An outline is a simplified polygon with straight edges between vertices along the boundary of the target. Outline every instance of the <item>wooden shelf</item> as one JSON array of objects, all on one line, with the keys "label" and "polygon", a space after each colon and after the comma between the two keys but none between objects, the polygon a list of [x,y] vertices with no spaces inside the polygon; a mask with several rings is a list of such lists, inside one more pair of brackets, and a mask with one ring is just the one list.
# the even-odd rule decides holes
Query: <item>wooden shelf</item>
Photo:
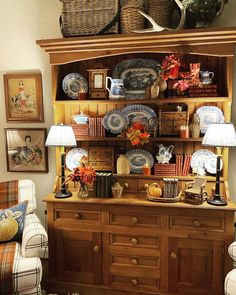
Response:
[{"label": "wooden shelf", "polygon": [[[202,140],[202,138],[185,138],[187,139],[176,137],[158,137],[156,138],[150,138],[150,142],[201,142]],[[76,140],[79,141],[107,141],[112,142],[112,141],[116,142],[123,141],[128,141],[126,138],[122,137],[105,137],[101,138],[95,137],[76,137]]]},{"label": "wooden shelf", "polygon": [[[178,178],[179,180],[186,181],[190,181],[194,179],[194,176],[190,175],[186,176],[164,176],[166,175],[159,176],[153,175],[147,176],[140,174],[113,174],[114,177],[129,179],[134,179],[132,178],[141,179],[147,179],[153,180],[162,179],[166,177],[169,178]],[[216,178],[215,176],[206,176],[206,181],[215,182]],[[223,182],[224,180],[223,176],[222,178],[221,176],[220,181]]]},{"label": "wooden shelf", "polygon": [[228,97],[195,97],[197,98],[191,97],[170,97],[172,98],[152,99],[133,99],[111,100],[107,99],[101,100],[59,100],[55,101],[55,104],[59,104],[63,105],[72,104],[70,105],[76,104],[85,105],[89,104],[93,105],[102,104],[112,104],[112,103],[117,105],[122,104],[155,104],[159,105],[171,103],[196,103],[196,101],[200,103],[202,102],[206,103],[211,102],[230,102],[232,98]]}]

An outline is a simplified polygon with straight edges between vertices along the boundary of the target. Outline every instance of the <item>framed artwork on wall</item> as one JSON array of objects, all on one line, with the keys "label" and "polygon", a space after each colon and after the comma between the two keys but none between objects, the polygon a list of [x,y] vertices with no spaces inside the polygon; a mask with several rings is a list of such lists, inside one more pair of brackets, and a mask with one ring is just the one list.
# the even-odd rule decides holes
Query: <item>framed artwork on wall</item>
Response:
[{"label": "framed artwork on wall", "polygon": [[5,104],[6,110],[6,122],[43,122],[44,120],[43,104],[42,85],[42,78],[41,73],[37,72],[38,73],[17,73],[5,74],[4,77]]},{"label": "framed artwork on wall", "polygon": [[5,128],[6,151],[7,167],[7,171],[12,172],[29,172],[48,173],[48,156],[47,147],[45,147],[46,135],[46,128]]}]

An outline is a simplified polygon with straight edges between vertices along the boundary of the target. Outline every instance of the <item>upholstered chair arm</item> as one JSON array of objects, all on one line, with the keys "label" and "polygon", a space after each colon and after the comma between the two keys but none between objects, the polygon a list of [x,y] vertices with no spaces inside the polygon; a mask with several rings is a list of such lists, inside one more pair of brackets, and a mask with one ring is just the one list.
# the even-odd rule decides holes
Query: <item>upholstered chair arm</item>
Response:
[{"label": "upholstered chair arm", "polygon": [[234,261],[236,261],[236,241],[233,242],[233,244],[232,242],[228,248],[228,252],[230,256],[231,256]]},{"label": "upholstered chair arm", "polygon": [[47,250],[48,238],[47,233],[45,229],[36,215],[36,214],[32,213],[27,215],[26,214],[25,225],[22,238],[22,246],[21,250],[24,257],[36,257],[45,258],[47,254]]}]

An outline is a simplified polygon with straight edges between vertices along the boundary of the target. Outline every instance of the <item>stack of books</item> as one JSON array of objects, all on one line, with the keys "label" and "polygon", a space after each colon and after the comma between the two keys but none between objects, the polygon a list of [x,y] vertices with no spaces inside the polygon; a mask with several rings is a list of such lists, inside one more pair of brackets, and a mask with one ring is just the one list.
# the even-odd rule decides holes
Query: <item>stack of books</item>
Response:
[{"label": "stack of books", "polygon": [[100,117],[96,117],[98,118],[89,118],[89,136],[92,137],[99,137],[97,138],[105,137],[105,129],[102,123],[102,118]]},{"label": "stack of books", "polygon": [[108,172],[97,172],[96,175],[96,180],[94,183],[94,197],[97,198],[110,198],[112,197],[112,193],[111,189],[112,185],[113,177],[112,173]]},{"label": "stack of books", "polygon": [[191,156],[192,158],[191,154],[176,154],[176,175],[181,176],[187,176],[189,174],[190,168]]},{"label": "stack of books", "polygon": [[176,198],[178,195],[178,179],[168,178],[163,178],[164,185],[163,188],[163,197],[166,198]]},{"label": "stack of books", "polygon": [[189,97],[216,97],[218,96],[217,85],[215,84],[204,84],[200,87],[190,87],[188,90]]}]

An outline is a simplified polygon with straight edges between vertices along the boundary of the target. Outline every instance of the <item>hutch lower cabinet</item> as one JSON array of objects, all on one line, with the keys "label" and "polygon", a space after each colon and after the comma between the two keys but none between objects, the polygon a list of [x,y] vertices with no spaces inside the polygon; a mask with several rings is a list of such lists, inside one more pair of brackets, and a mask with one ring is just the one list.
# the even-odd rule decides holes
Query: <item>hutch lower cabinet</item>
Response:
[{"label": "hutch lower cabinet", "polygon": [[233,227],[235,206],[230,203],[225,207],[214,207],[205,203],[199,206],[182,203],[167,204],[148,202],[144,196],[117,199],[79,199],[75,194],[70,198],[61,200],[55,198],[53,194],[46,198],[48,214],[50,276],[48,280],[48,289],[57,292],[79,291],[81,295],[99,294],[151,294],[222,295],[224,278],[226,274],[231,268],[231,260],[228,254],[227,249],[234,237]]}]

